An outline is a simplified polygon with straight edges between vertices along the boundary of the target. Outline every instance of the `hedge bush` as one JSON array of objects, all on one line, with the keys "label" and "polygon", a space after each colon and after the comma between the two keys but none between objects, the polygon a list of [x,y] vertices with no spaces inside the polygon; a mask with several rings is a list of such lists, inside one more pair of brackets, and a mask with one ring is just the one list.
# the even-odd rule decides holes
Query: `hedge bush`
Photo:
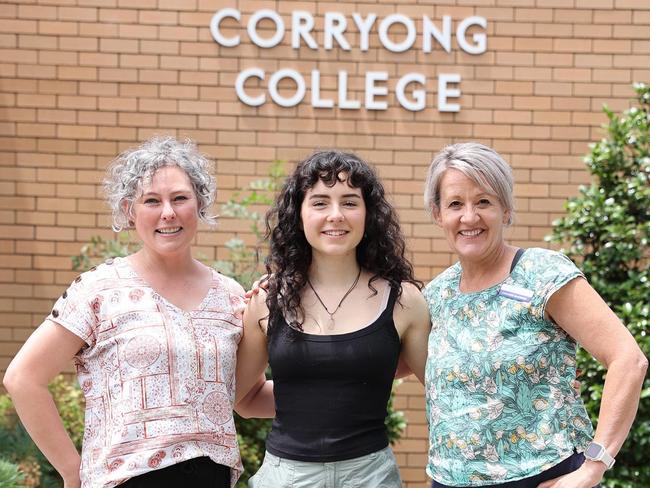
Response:
[{"label": "hedge bush", "polygon": [[[554,222],[554,230],[549,240],[569,246],[562,250],[570,257],[578,262],[587,279],[630,330],[646,356],[650,354],[649,318],[650,314],[650,254],[648,246],[650,235],[650,90],[647,84],[635,84],[636,104],[619,115],[605,107],[604,111],[608,119],[607,137],[591,145],[591,150],[584,160],[592,177],[592,185],[580,187],[578,197],[570,199],[566,205],[566,216]],[[609,488],[630,488],[650,485],[650,465],[647,461],[650,445],[650,379],[645,379],[638,414],[627,441],[617,456],[616,467],[606,473],[603,485]],[[604,368],[582,350],[579,354],[579,367],[583,372],[587,408],[593,420],[597,419],[605,373]]]}]

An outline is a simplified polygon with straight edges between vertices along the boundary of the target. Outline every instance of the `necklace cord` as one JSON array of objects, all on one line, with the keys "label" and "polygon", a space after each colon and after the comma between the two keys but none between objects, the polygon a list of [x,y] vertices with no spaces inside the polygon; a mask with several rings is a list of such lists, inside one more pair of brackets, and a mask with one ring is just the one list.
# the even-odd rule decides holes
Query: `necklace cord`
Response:
[{"label": "necklace cord", "polygon": [[361,266],[359,272],[351,286],[344,295],[339,302],[337,306],[333,312],[330,312],[319,295],[314,288],[308,277],[307,283],[326,312],[330,316],[330,320],[334,321],[333,320],[333,316],[339,309],[344,301],[349,295],[357,285],[360,278],[361,272]]}]

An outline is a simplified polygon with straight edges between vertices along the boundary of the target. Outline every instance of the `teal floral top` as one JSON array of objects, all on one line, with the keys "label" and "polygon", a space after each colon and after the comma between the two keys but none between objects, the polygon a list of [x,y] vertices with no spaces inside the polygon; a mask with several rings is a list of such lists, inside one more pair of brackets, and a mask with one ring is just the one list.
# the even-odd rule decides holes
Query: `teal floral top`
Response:
[{"label": "teal floral top", "polygon": [[532,248],[526,250],[510,275],[503,282],[478,292],[464,293],[458,291],[462,268],[458,262],[446,270],[426,286],[424,294],[428,302],[432,321],[425,375],[427,416],[430,442],[427,473],[439,483],[454,486],[480,486],[508,482],[536,475],[569,457],[575,449],[582,452],[594,433],[580,396],[571,386],[576,376],[576,342],[559,327],[544,317],[545,307],[552,294],[573,279],[583,275],[565,255],[545,249]]}]

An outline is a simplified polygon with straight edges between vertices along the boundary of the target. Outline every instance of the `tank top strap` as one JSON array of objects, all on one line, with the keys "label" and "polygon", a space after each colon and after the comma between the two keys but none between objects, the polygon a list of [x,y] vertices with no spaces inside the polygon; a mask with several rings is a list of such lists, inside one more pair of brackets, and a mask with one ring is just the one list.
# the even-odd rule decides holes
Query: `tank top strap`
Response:
[{"label": "tank top strap", "polygon": [[398,295],[398,289],[389,285],[390,289],[390,291],[388,299],[386,306],[386,310],[388,310],[392,311],[396,303]]},{"label": "tank top strap", "polygon": [[387,299],[385,294],[384,296],[381,311],[374,322],[381,321],[385,323],[388,318],[392,324],[392,320],[393,310],[395,305],[397,301],[398,290],[389,284],[389,289]]}]

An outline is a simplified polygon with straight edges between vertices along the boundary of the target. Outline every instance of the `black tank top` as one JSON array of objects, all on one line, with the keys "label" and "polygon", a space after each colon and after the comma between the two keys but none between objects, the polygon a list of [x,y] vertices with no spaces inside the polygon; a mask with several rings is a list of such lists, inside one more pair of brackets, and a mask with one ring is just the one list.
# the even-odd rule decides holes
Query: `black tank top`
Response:
[{"label": "black tank top", "polygon": [[278,457],[301,461],[322,462],[340,461],[366,455],[384,448],[389,444],[384,422],[387,414],[387,406],[400,352],[400,338],[392,320],[397,291],[391,288],[386,307],[372,324],[354,332],[337,335],[318,335],[297,332],[289,327],[284,320],[280,321],[268,337],[269,362],[273,373],[276,414],[266,445],[267,450]]}]

